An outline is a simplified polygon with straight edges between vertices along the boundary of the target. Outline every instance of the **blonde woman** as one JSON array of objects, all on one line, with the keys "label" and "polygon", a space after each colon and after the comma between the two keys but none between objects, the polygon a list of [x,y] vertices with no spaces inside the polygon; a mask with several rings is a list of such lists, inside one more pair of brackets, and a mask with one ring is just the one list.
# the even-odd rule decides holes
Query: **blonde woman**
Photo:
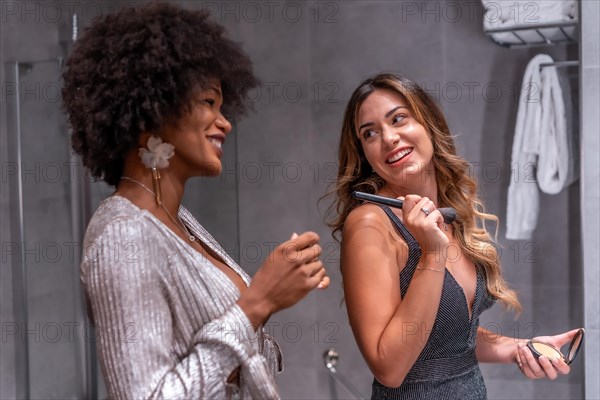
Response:
[{"label": "blonde woman", "polygon": [[[478,326],[479,316],[498,300],[510,308],[520,310],[518,298],[504,280],[492,240],[483,223],[497,218],[485,213],[478,197],[476,183],[468,174],[468,163],[456,154],[455,146],[442,112],[426,93],[411,80],[398,76],[383,73],[365,81],[354,92],[346,108],[339,151],[339,169],[335,201],[336,218],[330,225],[336,234],[341,232],[341,267],[349,319],[358,345],[374,376],[372,399],[486,399],[486,390],[478,362],[516,363],[526,377],[555,379],[558,375],[569,373],[569,366],[558,358],[551,360],[544,356],[536,359],[525,345],[526,341],[494,335]],[[361,202],[350,196],[354,190],[405,200],[402,210]],[[560,348],[576,334],[576,330],[556,336],[539,338]],[[445,224],[440,207],[453,207],[458,215],[454,223]]]}]

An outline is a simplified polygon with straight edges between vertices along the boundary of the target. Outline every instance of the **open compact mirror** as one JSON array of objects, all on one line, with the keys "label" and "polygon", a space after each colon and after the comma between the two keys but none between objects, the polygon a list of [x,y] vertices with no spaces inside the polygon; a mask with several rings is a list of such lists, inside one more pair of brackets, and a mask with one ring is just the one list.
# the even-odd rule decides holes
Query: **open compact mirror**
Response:
[{"label": "open compact mirror", "polygon": [[583,342],[584,330],[582,327],[575,335],[569,345],[568,351],[566,355],[562,354],[559,349],[552,345],[541,341],[534,340],[530,340],[527,344],[528,347],[536,358],[536,359],[543,355],[549,359],[558,358],[562,359],[567,365],[571,364],[577,355]]}]

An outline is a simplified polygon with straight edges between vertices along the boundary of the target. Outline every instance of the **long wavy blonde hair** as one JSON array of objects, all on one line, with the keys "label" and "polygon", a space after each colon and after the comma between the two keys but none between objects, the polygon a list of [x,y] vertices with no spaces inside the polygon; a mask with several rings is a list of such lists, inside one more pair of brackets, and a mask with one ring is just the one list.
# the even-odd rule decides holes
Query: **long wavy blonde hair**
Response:
[{"label": "long wavy blonde hair", "polygon": [[433,144],[433,163],[438,191],[439,207],[453,207],[457,213],[457,218],[453,225],[454,232],[460,247],[469,260],[484,267],[486,274],[488,293],[505,304],[510,309],[522,311],[516,292],[509,287],[502,274],[495,243],[485,227],[485,221],[493,221],[497,227],[498,220],[496,216],[486,213],[477,193],[477,182],[468,175],[469,163],[456,154],[454,142],[442,112],[429,95],[414,82],[404,77],[388,74],[380,74],[366,80],[354,91],[347,105],[344,118],[338,155],[338,172],[337,181],[331,194],[336,195],[336,199],[327,212],[328,224],[333,230],[334,237],[338,236],[350,212],[362,203],[351,196],[353,191],[376,193],[386,184],[382,178],[376,175],[366,159],[357,134],[357,117],[360,106],[370,94],[379,89],[386,89],[396,92],[406,101],[416,120],[426,129]]}]

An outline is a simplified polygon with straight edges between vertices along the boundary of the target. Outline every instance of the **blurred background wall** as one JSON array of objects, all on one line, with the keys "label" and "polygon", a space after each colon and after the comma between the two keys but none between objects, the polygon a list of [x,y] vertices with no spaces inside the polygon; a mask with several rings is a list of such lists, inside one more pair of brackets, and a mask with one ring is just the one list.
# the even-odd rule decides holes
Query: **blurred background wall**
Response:
[{"label": "blurred background wall", "polygon": [[[249,94],[257,111],[239,123],[225,145],[224,173],[218,178],[190,180],[184,203],[251,275],[257,270],[271,249],[294,233],[312,229],[322,237],[323,257],[333,282],[327,291],[316,291],[294,307],[272,317],[267,326],[283,347],[286,371],[277,379],[284,399],[352,399],[352,394],[329,375],[323,363],[323,353],[333,346],[340,354],[338,369],[368,398],[372,377],[357,348],[348,325],[339,270],[339,246],[324,223],[323,214],[330,200],[317,201],[330,189],[337,173],[337,148],[344,106],[354,88],[364,79],[383,70],[411,77],[437,99],[446,115],[460,154],[471,163],[488,211],[499,216],[498,239],[504,273],[512,286],[519,291],[525,312],[517,319],[497,306],[483,316],[480,324],[492,331],[521,338],[552,334],[583,326],[586,309],[586,355],[572,364],[572,373],[555,381],[530,381],[522,377],[515,365],[483,365],[489,399],[584,399],[584,384],[589,393],[598,393],[597,383],[588,377],[598,376],[598,214],[581,224],[581,203],[598,211],[597,152],[583,159],[585,188],[578,181],[556,196],[542,195],[540,219],[532,240],[512,241],[505,239],[506,196],[510,179],[512,140],[525,66],[536,53],[548,53],[558,60],[582,59],[582,66],[564,70],[571,84],[576,119],[580,108],[589,110],[581,124],[581,143],[589,149],[598,149],[598,50],[600,15],[596,1],[584,1],[582,43],[538,48],[508,49],[495,44],[483,33],[483,8],[478,1],[173,1],[189,9],[207,8],[251,56],[264,87]],[[85,211],[92,211],[111,189],[82,177],[79,164],[69,156],[68,129],[60,108],[60,63],[51,60],[68,55],[73,13],[78,15],[79,34],[96,17],[139,1],[1,1],[2,118],[0,144],[2,159],[2,186],[0,209],[2,224],[1,314],[2,318],[0,398],[83,398],[92,393],[102,398],[106,394],[93,364],[93,341],[79,301],[77,252]],[[88,186],[90,195],[82,205],[72,192]],[[21,130],[21,160],[17,159],[17,130]],[[587,270],[587,292],[583,291],[584,258]]]}]

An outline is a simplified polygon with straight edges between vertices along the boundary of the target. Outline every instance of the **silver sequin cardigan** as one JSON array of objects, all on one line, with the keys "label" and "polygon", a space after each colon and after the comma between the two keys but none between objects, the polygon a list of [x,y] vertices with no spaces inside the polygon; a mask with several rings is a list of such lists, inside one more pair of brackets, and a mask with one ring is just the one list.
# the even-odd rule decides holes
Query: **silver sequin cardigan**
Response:
[{"label": "silver sequin cardigan", "polygon": [[[180,399],[220,399],[279,398],[273,376],[283,370],[279,345],[261,329],[255,332],[246,316],[236,304],[240,294],[238,288],[223,272],[181,239],[150,213],[139,208],[123,197],[112,196],[102,202],[91,220],[85,236],[81,278],[85,290],[90,316],[96,326],[98,354],[110,398],[117,399],[175,398]],[[206,244],[249,285],[250,278],[183,206],[178,214],[192,233]],[[240,366],[240,386],[227,384],[228,375]]]}]

